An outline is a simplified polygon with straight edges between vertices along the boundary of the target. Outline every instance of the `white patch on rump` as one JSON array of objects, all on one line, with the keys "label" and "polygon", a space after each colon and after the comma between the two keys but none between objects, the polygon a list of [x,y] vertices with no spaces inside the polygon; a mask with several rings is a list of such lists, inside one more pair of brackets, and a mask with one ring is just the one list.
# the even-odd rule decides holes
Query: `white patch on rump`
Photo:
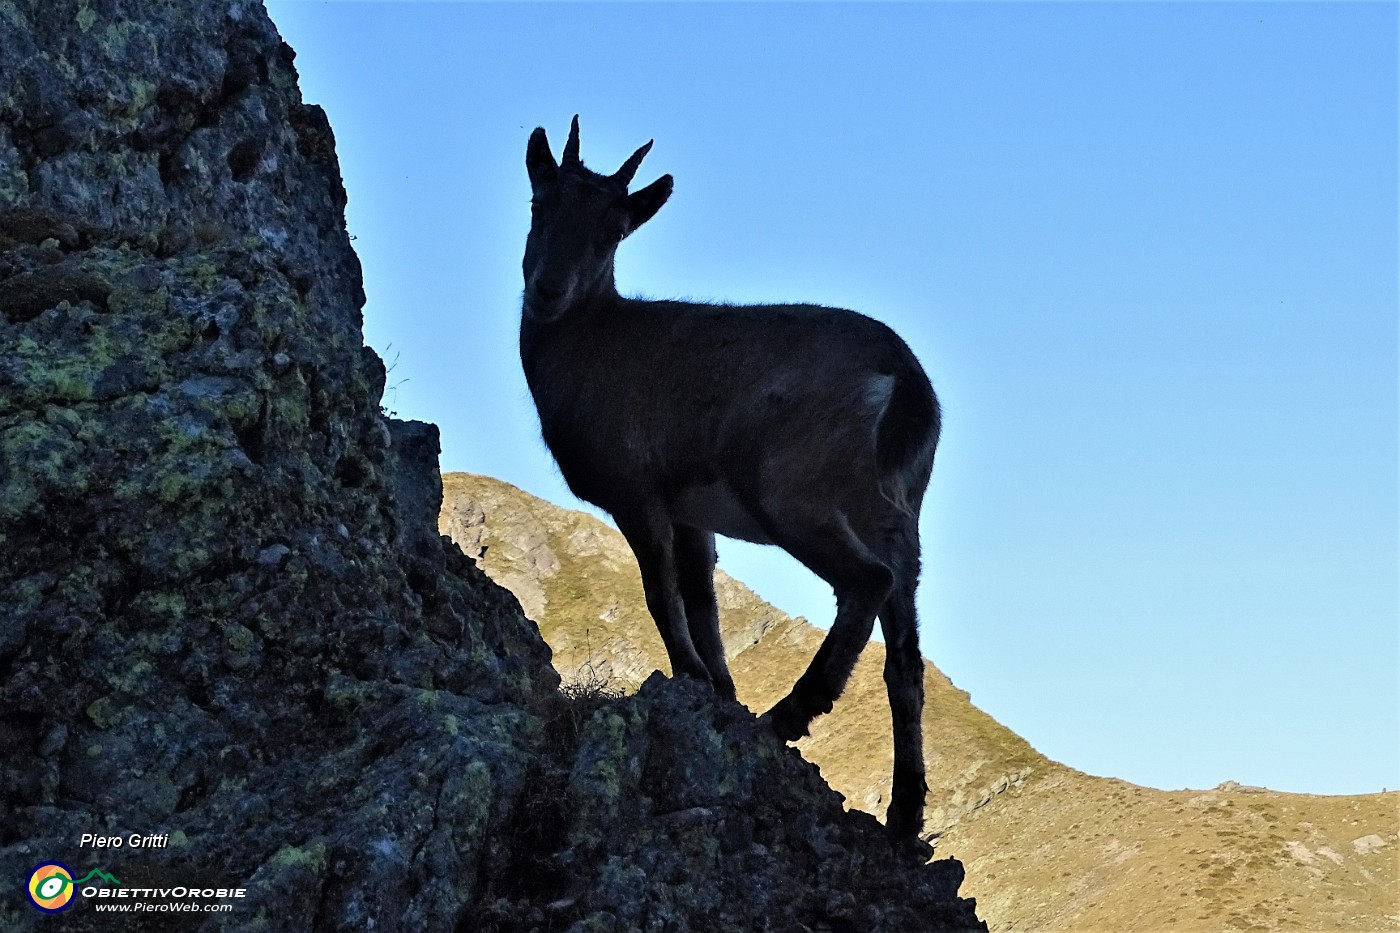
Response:
[{"label": "white patch on rump", "polygon": [[868,378],[865,387],[864,398],[867,404],[873,409],[876,416],[882,415],[889,403],[895,384],[895,377],[890,374],[878,374]]}]

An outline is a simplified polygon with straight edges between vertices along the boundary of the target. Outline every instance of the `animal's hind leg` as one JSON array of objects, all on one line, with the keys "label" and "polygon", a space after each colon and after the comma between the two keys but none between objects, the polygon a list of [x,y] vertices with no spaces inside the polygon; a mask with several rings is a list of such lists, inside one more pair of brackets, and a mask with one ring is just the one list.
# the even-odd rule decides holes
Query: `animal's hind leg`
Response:
[{"label": "animal's hind leg", "polygon": [[734,683],[728,669],[719,627],[718,609],[714,587],[714,569],[716,561],[715,534],[685,525],[675,525],[673,530],[679,589],[684,603],[691,640],[710,674],[715,691],[720,695],[733,700],[736,696]]},{"label": "animal's hind leg", "polygon": [[831,629],[809,666],[789,694],[766,714],[777,736],[790,741],[807,734],[812,719],[831,711],[871,633],[877,611],[884,602],[892,584],[891,570],[856,536],[841,513],[830,514],[805,526],[792,522],[790,512],[783,526],[765,527],[772,540],[833,586],[837,599],[837,613]]},{"label": "animal's hind leg", "polygon": [[922,713],[924,702],[924,669],[918,643],[914,595],[917,582],[917,556],[914,557],[912,574],[905,568],[898,573],[895,585],[879,613],[886,644],[885,678],[892,712],[894,753],[893,786],[886,824],[890,837],[896,841],[913,838],[922,828],[924,805],[927,793],[922,732]]},{"label": "animal's hind leg", "polygon": [[633,551],[639,565],[648,608],[659,630],[666,648],[674,676],[685,675],[707,682],[711,681],[710,673],[692,642],[684,604],[679,585],[673,528],[668,519],[656,514],[620,514],[614,511],[614,518]]}]

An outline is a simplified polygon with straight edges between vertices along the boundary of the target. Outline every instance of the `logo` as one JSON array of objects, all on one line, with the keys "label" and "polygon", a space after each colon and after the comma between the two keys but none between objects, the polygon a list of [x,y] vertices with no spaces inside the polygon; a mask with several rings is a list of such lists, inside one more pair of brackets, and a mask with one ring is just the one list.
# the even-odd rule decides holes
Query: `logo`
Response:
[{"label": "logo", "polygon": [[28,896],[33,906],[42,911],[50,913],[60,912],[70,907],[74,893],[74,884],[71,868],[59,862],[46,862],[38,865],[32,870],[27,887]]},{"label": "logo", "polygon": [[62,862],[45,862],[36,866],[31,872],[27,886],[27,894],[33,906],[43,912],[58,913],[71,907],[76,886],[87,882],[95,877],[113,884],[121,884],[118,880],[100,869],[94,869],[81,879],[74,880],[72,870]]}]

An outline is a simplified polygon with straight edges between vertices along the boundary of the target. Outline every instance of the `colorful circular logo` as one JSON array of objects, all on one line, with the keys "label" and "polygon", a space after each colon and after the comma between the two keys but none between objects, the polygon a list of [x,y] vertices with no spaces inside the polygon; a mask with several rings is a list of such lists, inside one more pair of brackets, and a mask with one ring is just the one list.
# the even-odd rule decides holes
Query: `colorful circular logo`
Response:
[{"label": "colorful circular logo", "polygon": [[42,911],[52,913],[60,912],[70,907],[74,893],[74,886],[71,868],[59,862],[46,862],[35,866],[29,877],[27,892],[33,906]]}]

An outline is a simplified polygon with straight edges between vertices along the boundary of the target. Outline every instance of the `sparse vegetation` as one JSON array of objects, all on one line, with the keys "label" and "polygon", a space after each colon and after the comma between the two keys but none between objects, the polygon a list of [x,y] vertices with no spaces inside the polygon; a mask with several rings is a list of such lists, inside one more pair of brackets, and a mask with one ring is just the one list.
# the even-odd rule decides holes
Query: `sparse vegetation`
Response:
[{"label": "sparse vegetation", "polygon": [[567,678],[562,679],[557,693],[547,696],[545,708],[539,711],[550,739],[546,747],[558,746],[563,759],[568,760],[574,751],[585,724],[599,711],[625,696],[629,692],[614,684],[610,676],[591,663],[586,663]]}]

